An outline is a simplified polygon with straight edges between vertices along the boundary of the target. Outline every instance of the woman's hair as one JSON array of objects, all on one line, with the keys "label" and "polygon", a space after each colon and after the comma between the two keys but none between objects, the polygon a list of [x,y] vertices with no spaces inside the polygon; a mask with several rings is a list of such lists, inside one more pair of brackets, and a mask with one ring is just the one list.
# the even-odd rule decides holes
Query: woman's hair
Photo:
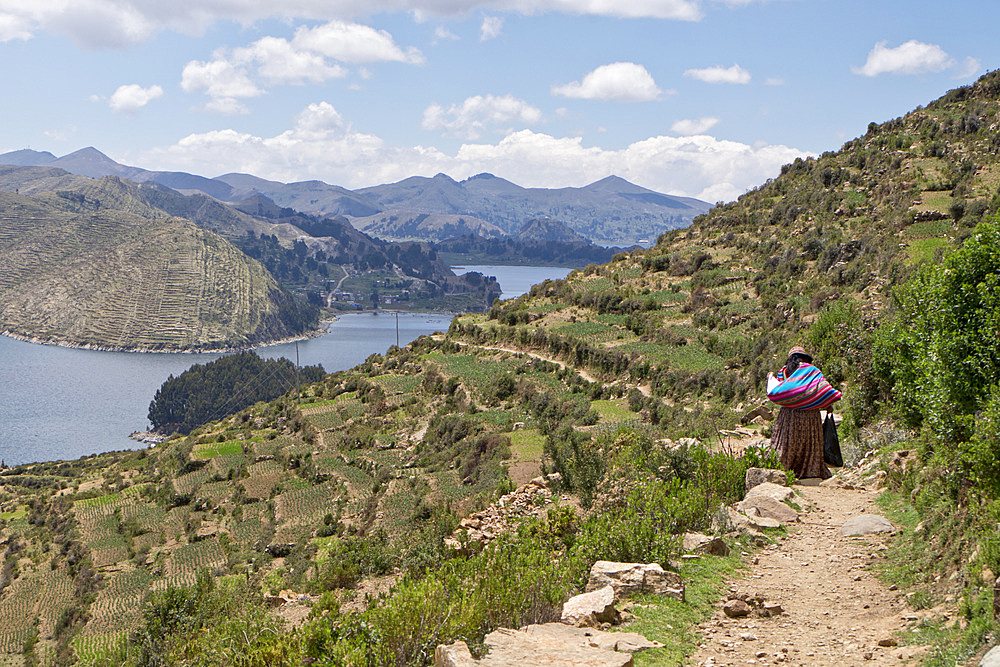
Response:
[{"label": "woman's hair", "polygon": [[793,373],[797,369],[801,362],[811,363],[811,360],[797,353],[789,356],[786,361],[785,368],[787,373],[789,374]]}]

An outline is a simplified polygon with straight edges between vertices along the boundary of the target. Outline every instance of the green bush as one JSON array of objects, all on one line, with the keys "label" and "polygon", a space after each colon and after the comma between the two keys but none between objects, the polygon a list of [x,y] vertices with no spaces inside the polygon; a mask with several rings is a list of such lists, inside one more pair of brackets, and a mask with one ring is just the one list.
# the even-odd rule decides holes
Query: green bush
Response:
[{"label": "green bush", "polygon": [[876,354],[884,360],[881,364],[882,373],[890,376],[901,415],[912,425],[926,424],[936,437],[940,454],[950,459],[958,450],[954,446],[969,439],[973,433],[976,414],[986,402],[992,387],[1000,383],[1000,265],[1000,225],[995,218],[978,225],[973,236],[941,264],[926,266],[906,284],[894,292],[898,315],[879,332]]}]

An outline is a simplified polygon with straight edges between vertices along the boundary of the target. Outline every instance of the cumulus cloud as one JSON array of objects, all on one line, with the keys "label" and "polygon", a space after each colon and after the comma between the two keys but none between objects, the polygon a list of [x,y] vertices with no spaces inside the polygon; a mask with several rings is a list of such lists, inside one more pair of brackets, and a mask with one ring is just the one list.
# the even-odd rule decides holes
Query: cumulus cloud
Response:
[{"label": "cumulus cloud", "polygon": [[653,78],[643,66],[629,62],[619,62],[601,66],[584,76],[582,81],[552,86],[552,94],[573,98],[624,101],[649,101],[657,99],[662,92],[657,86]]},{"label": "cumulus cloud", "polygon": [[247,107],[239,100],[258,96],[265,92],[254,84],[244,68],[237,66],[225,59],[218,58],[210,62],[192,61],[183,68],[181,86],[186,93],[204,93],[212,99],[205,105],[207,109],[225,114],[248,113]]},{"label": "cumulus cloud", "polygon": [[108,104],[112,111],[120,113],[133,114],[150,102],[162,96],[164,92],[161,86],[155,85],[145,88],[137,84],[127,84],[117,88],[110,98]]},{"label": "cumulus cloud", "polygon": [[152,168],[189,171],[209,175],[227,172],[245,172],[285,182],[314,178],[353,189],[398,180],[417,174],[430,176],[442,172],[461,179],[486,170],[526,187],[582,186],[613,173],[653,190],[698,198],[712,202],[732,199],[778,173],[781,166],[807,153],[781,145],[748,145],[707,136],[681,137],[655,136],[616,150],[584,145],[581,137],[556,137],[526,129],[508,134],[496,143],[465,143],[453,155],[429,146],[391,146],[376,136],[355,131],[328,102],[310,105],[298,116],[292,128],[273,137],[261,137],[228,129],[189,135],[174,145],[149,152],[140,158]]},{"label": "cumulus cloud", "polygon": [[492,16],[485,16],[480,29],[480,41],[484,42],[498,37],[501,33],[504,21],[502,17]]},{"label": "cumulus cloud", "polygon": [[671,127],[671,131],[684,136],[690,136],[703,134],[719,123],[719,119],[715,117],[703,117],[698,119],[684,119],[674,122]]},{"label": "cumulus cloud", "polygon": [[[291,41],[273,36],[266,36],[244,47],[217,50],[211,62],[191,61],[185,66],[182,76],[182,87],[185,92],[206,94],[210,99],[204,108],[226,114],[249,112],[241,100],[261,95],[265,92],[257,83],[272,85],[299,85],[346,77],[349,71],[341,63],[355,64],[385,62],[424,63],[423,54],[416,48],[403,49],[397,46],[389,32],[354,23],[332,21],[313,28],[299,28]],[[365,78],[370,74],[367,69],[359,67],[359,75]]]},{"label": "cumulus cloud", "polygon": [[872,77],[887,73],[909,75],[940,72],[953,66],[955,62],[940,46],[912,40],[890,49],[885,41],[877,43],[869,54],[865,64],[861,67],[851,67],[855,74]]},{"label": "cumulus cloud", "polygon": [[293,41],[294,46],[343,62],[353,64],[396,61],[413,64],[423,64],[424,55],[414,47],[403,49],[396,45],[390,33],[360,24],[341,21],[331,21],[325,24],[312,28],[301,27],[296,31]]},{"label": "cumulus cloud", "polygon": [[216,22],[233,21],[247,25],[269,19],[321,21],[345,20],[382,13],[409,12],[415,16],[461,16],[477,10],[502,10],[526,14],[556,12],[569,14],[696,21],[703,17],[700,0],[639,0],[628,2],[613,0],[513,0],[501,4],[493,0],[296,0],[292,2],[275,2],[271,0],[174,0],[168,3],[157,0],[75,0],[71,1],[5,0],[0,5],[0,41],[27,39],[40,32],[50,32],[66,35],[86,48],[120,48],[145,41],[160,31],[170,30],[199,35]]},{"label": "cumulus cloud", "polygon": [[297,85],[307,83],[319,83],[332,78],[340,78],[347,75],[347,70],[338,64],[329,64],[322,55],[297,48],[285,39],[267,36],[246,47],[234,49],[232,53],[232,62],[242,65],[257,64],[257,73],[265,83],[274,84]]},{"label": "cumulus cloud", "polygon": [[750,72],[735,64],[728,68],[717,66],[700,69],[689,69],[684,72],[684,76],[709,83],[749,84],[751,77]]},{"label": "cumulus cloud", "polygon": [[543,118],[540,110],[524,101],[509,95],[499,96],[489,95],[483,96],[477,95],[466,99],[463,103],[446,107],[433,103],[424,110],[422,128],[429,130],[441,130],[446,134],[464,139],[473,140],[480,138],[486,132],[510,132],[512,125],[530,125],[538,122]]}]

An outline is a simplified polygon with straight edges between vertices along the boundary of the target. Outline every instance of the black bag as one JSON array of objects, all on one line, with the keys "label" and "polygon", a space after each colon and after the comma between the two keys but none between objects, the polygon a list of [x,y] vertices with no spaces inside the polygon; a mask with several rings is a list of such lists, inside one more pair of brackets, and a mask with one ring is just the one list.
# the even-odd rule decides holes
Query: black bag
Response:
[{"label": "black bag", "polygon": [[840,447],[836,424],[833,417],[832,413],[828,413],[823,426],[824,450],[824,460],[829,466],[839,467],[843,466],[843,459]]}]

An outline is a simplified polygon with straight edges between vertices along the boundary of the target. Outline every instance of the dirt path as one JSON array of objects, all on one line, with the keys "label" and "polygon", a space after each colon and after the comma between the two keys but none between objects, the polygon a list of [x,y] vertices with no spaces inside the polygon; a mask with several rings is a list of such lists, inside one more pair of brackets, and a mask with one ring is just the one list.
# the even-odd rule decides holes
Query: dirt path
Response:
[{"label": "dirt path", "polygon": [[[456,343],[461,347],[475,347],[480,349],[503,352],[518,355],[518,354],[527,356],[531,358],[555,364],[561,369],[570,368],[586,381],[594,383],[601,383],[602,381],[595,377],[585,369],[570,365],[558,359],[532,351],[511,347],[482,345],[459,340],[452,341]],[[609,383],[602,383],[606,385]]]},{"label": "dirt path", "polygon": [[731,591],[754,594],[781,605],[785,613],[769,618],[752,616],[741,619],[727,619],[721,608],[698,629],[704,640],[692,661],[699,666],[746,665],[903,665],[926,650],[921,647],[893,645],[895,633],[912,625],[919,618],[947,613],[943,608],[917,613],[909,609],[901,592],[889,590],[866,567],[882,556],[888,536],[843,537],[840,529],[850,516],[881,513],[874,503],[875,492],[796,484],[802,524],[789,524],[789,535],[755,556],[745,578],[731,582]]}]

